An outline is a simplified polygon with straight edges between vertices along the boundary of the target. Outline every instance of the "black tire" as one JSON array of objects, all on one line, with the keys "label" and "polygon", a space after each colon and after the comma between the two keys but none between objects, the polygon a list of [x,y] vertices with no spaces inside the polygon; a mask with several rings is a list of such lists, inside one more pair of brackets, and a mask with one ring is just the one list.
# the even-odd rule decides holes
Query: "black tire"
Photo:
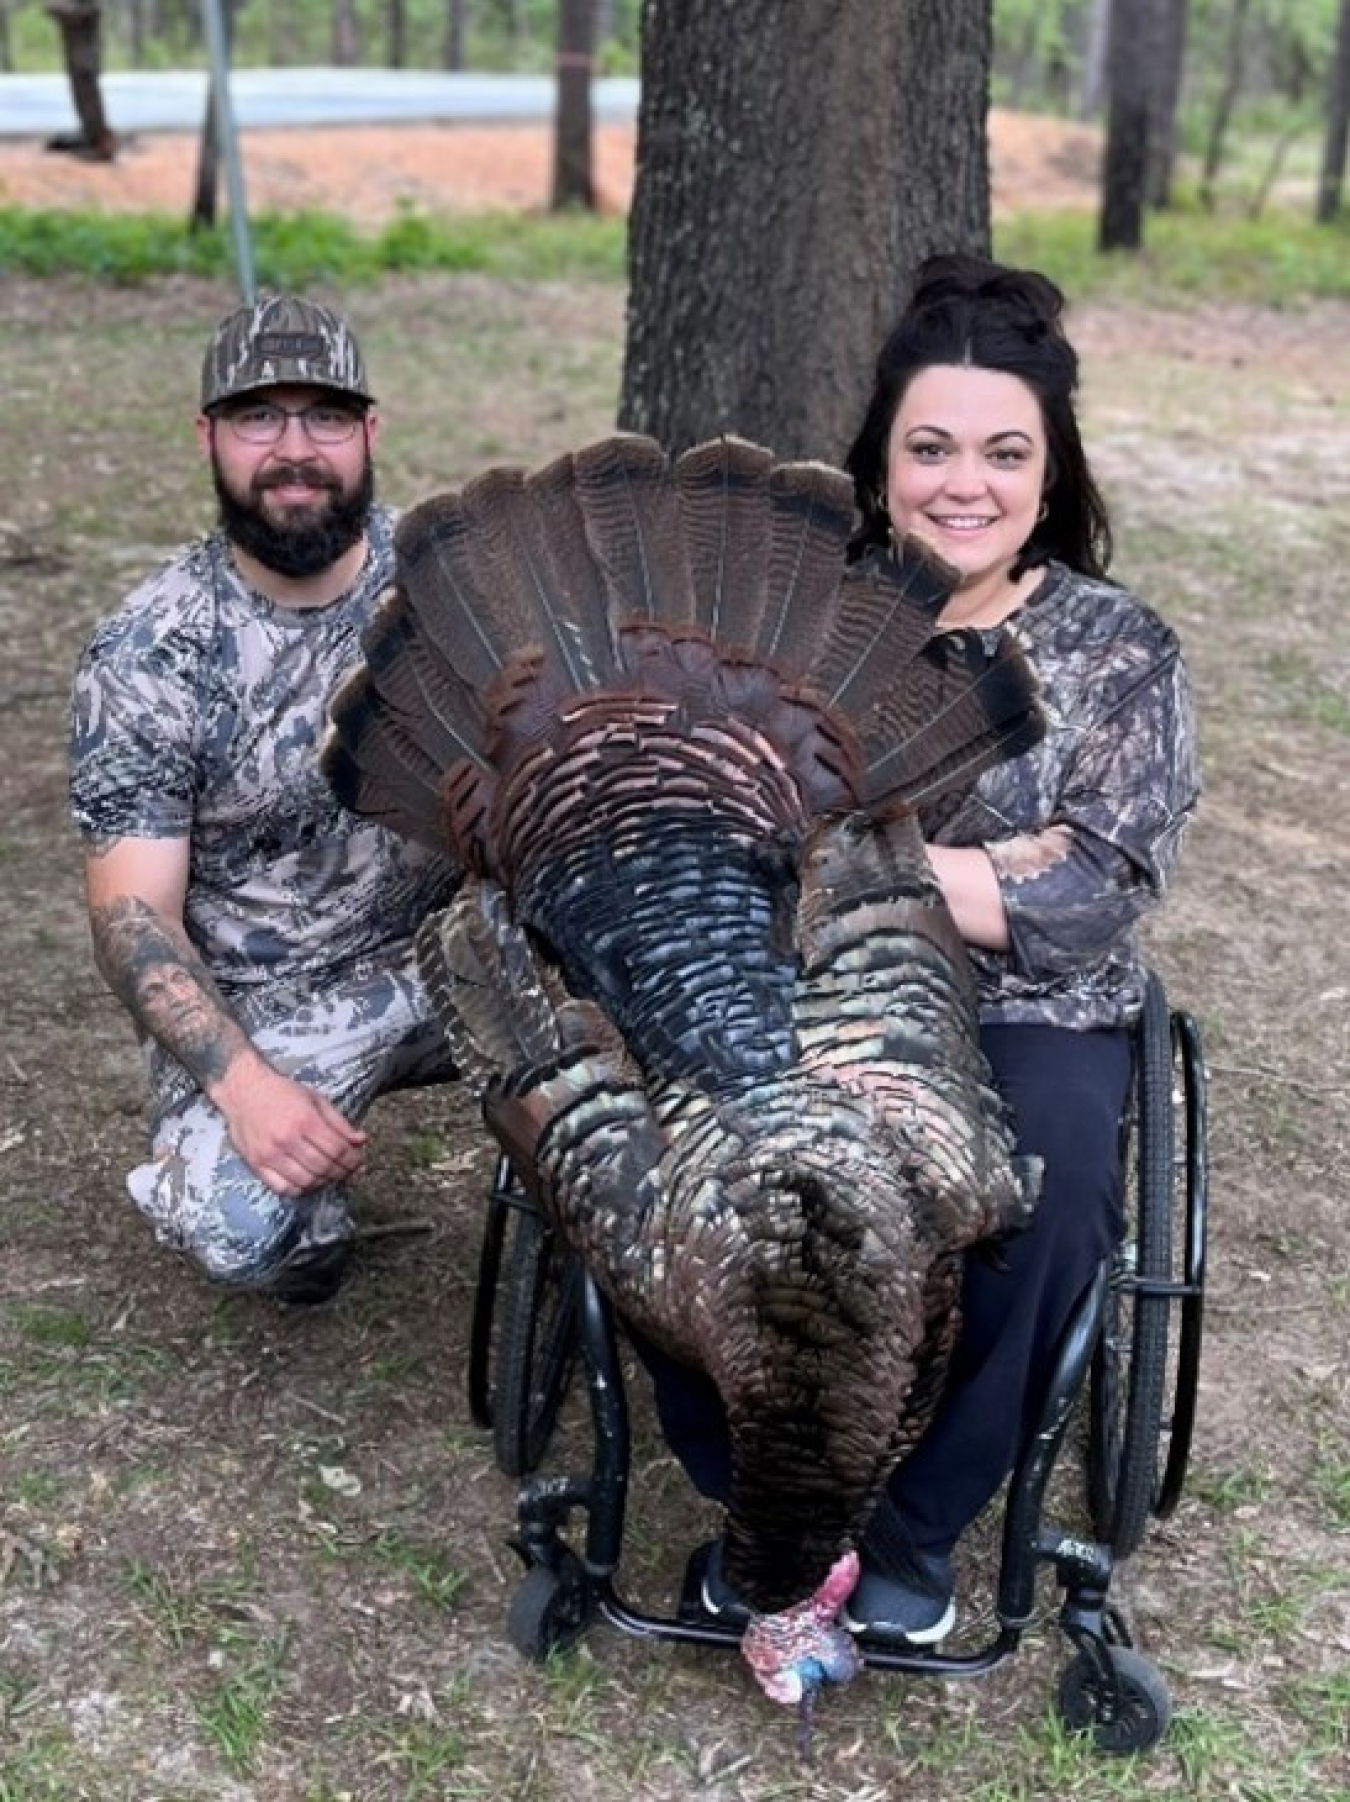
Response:
[{"label": "black tire", "polygon": [[1170,1691],[1156,1667],[1140,1654],[1126,1647],[1103,1648],[1114,1678],[1114,1686],[1105,1682],[1095,1661],[1081,1652],[1064,1671],[1059,1685],[1058,1708],[1062,1719],[1072,1731],[1086,1733],[1098,1751],[1116,1756],[1147,1752],[1163,1738],[1173,1717]]},{"label": "black tire", "polygon": [[1156,1505],[1169,1383],[1168,1348],[1169,1322],[1176,1291],[1173,1263],[1175,1193],[1177,1188],[1177,1139],[1174,1109],[1174,1040],[1172,1023],[1161,984],[1150,975],[1136,1037],[1132,1098],[1125,1130],[1125,1237],[1117,1251],[1100,1334],[1091,1367],[1087,1471],[1089,1503],[1095,1533],[1123,1560],[1138,1549]]},{"label": "black tire", "polygon": [[569,1388],[579,1347],[582,1270],[579,1261],[560,1244],[552,1229],[533,1206],[511,1206],[503,1264],[503,1281],[496,1305],[498,1319],[493,1355],[495,1379],[490,1413],[496,1461],[505,1475],[518,1478],[535,1470],[545,1455]]},{"label": "black tire", "polygon": [[537,1565],[527,1571],[512,1598],[508,1618],[508,1635],[515,1650],[532,1662],[540,1663],[574,1645],[588,1627],[594,1606],[587,1574],[574,1554],[566,1552],[556,1568]]}]

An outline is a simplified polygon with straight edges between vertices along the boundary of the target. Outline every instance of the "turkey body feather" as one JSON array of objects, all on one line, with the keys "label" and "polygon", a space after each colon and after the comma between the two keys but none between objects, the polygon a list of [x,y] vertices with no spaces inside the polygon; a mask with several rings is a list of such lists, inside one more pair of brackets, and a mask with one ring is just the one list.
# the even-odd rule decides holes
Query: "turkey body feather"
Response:
[{"label": "turkey body feather", "polygon": [[952,1342],[961,1250],[1024,1223],[1035,1198],[977,1044],[974,998],[964,953],[923,848],[922,808],[1035,742],[1043,729],[1029,669],[1011,642],[985,648],[936,624],[953,576],[916,545],[848,567],[853,498],[847,477],[820,464],[777,464],[765,448],[723,438],[670,461],[651,440],[619,434],[529,475],[499,470],[408,512],[398,530],[395,586],[371,632],[366,662],[338,695],[324,766],[345,803],[455,854],[466,873],[454,902],[420,932],[418,952],[462,1074],[481,1094],[488,1126],[626,1319],[715,1380],[727,1408],[734,1460],[723,1569],[757,1611],[779,1611],[808,1597],[863,1530],[887,1477],[923,1428]]}]

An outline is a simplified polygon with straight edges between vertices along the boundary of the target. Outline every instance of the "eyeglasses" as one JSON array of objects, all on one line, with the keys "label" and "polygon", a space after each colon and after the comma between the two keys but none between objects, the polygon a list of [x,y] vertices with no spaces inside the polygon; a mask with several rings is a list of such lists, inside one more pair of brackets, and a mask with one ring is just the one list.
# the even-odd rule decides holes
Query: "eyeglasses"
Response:
[{"label": "eyeglasses", "polygon": [[297,419],[312,442],[319,445],[330,446],[351,441],[364,417],[364,412],[329,403],[317,403],[298,408],[286,408],[276,404],[259,402],[222,412],[216,416],[246,443],[262,445],[278,442],[284,434],[289,420]]}]

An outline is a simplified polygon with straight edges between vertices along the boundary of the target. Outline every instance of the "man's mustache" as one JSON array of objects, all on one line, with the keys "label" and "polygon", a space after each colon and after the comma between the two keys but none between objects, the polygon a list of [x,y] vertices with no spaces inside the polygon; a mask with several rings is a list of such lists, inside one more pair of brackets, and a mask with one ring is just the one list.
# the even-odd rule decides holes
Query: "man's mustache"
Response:
[{"label": "man's mustache", "polygon": [[252,486],[256,492],[262,492],[278,487],[301,485],[324,491],[337,491],[341,484],[329,473],[313,463],[298,462],[271,466],[255,478]]}]

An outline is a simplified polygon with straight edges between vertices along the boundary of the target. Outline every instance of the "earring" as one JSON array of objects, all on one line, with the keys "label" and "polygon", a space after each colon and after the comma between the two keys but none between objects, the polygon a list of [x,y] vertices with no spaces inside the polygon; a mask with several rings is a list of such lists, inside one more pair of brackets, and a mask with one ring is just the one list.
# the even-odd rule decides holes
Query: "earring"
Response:
[{"label": "earring", "polygon": [[1043,524],[1048,516],[1049,510],[1048,500],[1043,499],[1036,517],[1036,525]]}]

